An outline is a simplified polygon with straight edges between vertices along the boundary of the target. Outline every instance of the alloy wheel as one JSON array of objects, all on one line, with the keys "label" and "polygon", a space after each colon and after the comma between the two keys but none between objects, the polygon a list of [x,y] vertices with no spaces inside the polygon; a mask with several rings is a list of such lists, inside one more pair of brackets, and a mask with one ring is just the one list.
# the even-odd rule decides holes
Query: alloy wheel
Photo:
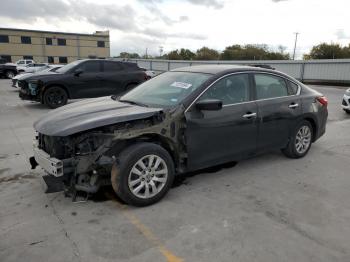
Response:
[{"label": "alloy wheel", "polygon": [[306,126],[302,126],[298,131],[296,135],[295,143],[295,147],[296,151],[300,154],[304,154],[309,148],[311,144],[311,137],[312,135],[309,126],[304,125]]},{"label": "alloy wheel", "polygon": [[162,190],[166,183],[168,179],[168,168],[165,161],[160,157],[156,155],[146,155],[137,161],[133,166],[129,174],[128,180],[128,184],[129,188],[133,195],[139,198],[146,199],[151,198],[157,195]]}]

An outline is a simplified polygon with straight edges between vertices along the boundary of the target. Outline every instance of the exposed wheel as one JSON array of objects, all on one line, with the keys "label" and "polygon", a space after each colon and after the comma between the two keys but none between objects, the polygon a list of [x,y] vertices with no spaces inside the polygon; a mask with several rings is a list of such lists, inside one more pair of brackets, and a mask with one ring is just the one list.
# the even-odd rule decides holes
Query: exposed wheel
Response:
[{"label": "exposed wheel", "polygon": [[313,128],[309,121],[303,120],[297,125],[295,130],[294,131],[286,148],[281,150],[287,157],[294,158],[300,158],[305,156],[308,152],[311,146],[313,137]]},{"label": "exposed wheel", "polygon": [[15,73],[13,71],[9,70],[10,71],[6,71],[5,76],[6,74],[6,78],[12,79],[15,75]]},{"label": "exposed wheel", "polygon": [[112,168],[111,177],[112,186],[117,195],[128,204],[136,206],[145,206],[153,204],[159,201],[166,194],[173,182],[174,178],[174,165],[171,157],[165,149],[158,145],[150,143],[138,143],[127,148],[121,153],[119,158]]},{"label": "exposed wheel", "polygon": [[350,110],[348,109],[344,109],[344,111],[348,114],[350,114]]},{"label": "exposed wheel", "polygon": [[66,104],[68,100],[68,95],[66,91],[63,88],[55,86],[49,88],[44,92],[43,99],[44,104],[51,108],[57,108]]}]

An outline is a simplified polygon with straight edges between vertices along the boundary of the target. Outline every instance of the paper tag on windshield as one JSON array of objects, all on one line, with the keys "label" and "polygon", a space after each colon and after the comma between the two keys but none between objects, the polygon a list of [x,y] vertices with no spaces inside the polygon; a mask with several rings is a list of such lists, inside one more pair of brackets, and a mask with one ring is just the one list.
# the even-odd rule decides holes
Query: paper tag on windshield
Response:
[{"label": "paper tag on windshield", "polygon": [[175,82],[170,85],[171,86],[181,88],[186,89],[190,88],[192,85],[192,84],[181,82]]}]

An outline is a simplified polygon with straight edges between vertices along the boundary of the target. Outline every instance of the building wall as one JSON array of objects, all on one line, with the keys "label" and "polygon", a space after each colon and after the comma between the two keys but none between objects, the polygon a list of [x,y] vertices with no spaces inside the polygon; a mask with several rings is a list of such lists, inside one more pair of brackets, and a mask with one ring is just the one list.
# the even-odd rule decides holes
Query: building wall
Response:
[{"label": "building wall", "polygon": [[[0,55],[10,55],[12,62],[22,59],[26,56],[33,56],[33,59],[37,62],[49,62],[48,57],[54,57],[54,63],[59,63],[59,57],[67,57],[67,63],[80,59],[92,57],[101,58],[105,58],[110,56],[110,47],[109,32],[97,32],[94,34],[78,34],[57,32],[37,31],[0,28],[0,37],[3,35],[8,36],[10,42],[6,43],[0,42]],[[25,44],[21,42],[21,36],[27,36],[31,38],[31,44]],[[58,45],[58,39],[66,39],[66,45],[62,46]],[[105,47],[97,47],[97,41],[102,41],[105,43]],[[52,45],[46,45],[46,38],[52,38]]]}]

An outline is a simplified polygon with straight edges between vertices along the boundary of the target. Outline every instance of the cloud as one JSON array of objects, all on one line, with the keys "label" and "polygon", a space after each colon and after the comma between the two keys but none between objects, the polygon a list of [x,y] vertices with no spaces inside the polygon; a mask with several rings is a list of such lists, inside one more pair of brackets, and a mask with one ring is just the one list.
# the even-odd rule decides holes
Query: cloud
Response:
[{"label": "cloud", "polygon": [[344,30],[345,29],[338,29],[335,34],[336,35],[338,40],[343,40],[350,39],[350,35],[346,34]]},{"label": "cloud", "polygon": [[287,1],[289,0],[271,0],[276,3],[281,2]]},{"label": "cloud", "polygon": [[189,2],[196,5],[200,5],[208,7],[212,7],[216,9],[220,9],[224,7],[224,5],[222,1],[216,0],[186,0]]}]

